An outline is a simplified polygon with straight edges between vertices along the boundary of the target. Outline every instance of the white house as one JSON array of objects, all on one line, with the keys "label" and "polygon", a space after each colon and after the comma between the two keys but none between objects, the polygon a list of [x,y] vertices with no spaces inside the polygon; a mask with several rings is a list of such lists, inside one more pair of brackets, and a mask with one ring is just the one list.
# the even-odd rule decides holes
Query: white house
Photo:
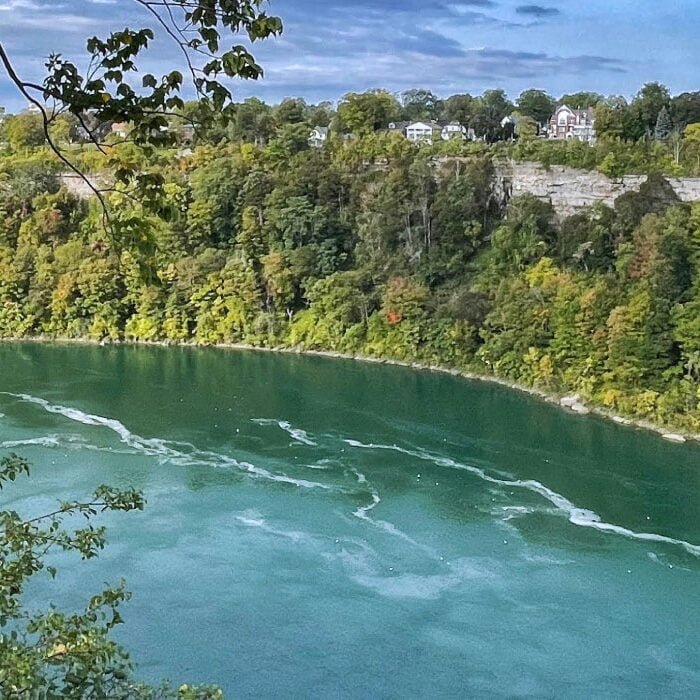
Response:
[{"label": "white house", "polygon": [[566,105],[560,105],[550,119],[548,133],[548,137],[551,139],[563,140],[568,139],[577,139],[583,142],[593,143],[596,137],[595,130],[595,112],[594,108],[590,108],[581,110],[575,110],[570,108]]},{"label": "white house", "polygon": [[439,124],[433,121],[427,121],[423,122],[416,122],[409,124],[406,128],[406,138],[410,141],[417,143],[425,143],[432,144],[434,140],[441,138],[442,128]]},{"label": "white house", "polygon": [[323,147],[326,143],[328,139],[329,133],[329,127],[316,126],[311,132],[308,142],[311,147],[319,148]]},{"label": "white house", "polygon": [[443,141],[458,140],[466,140],[470,137],[467,128],[458,122],[454,121],[443,126],[441,132],[441,137]]}]

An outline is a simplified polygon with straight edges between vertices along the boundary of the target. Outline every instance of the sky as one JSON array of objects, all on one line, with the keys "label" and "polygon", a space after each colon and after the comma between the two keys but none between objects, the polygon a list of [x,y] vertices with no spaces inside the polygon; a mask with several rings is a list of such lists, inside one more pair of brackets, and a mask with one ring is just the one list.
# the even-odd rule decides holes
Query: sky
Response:
[{"label": "sky", "polygon": [[[254,55],[266,71],[263,80],[235,83],[235,100],[255,95],[271,103],[287,97],[303,97],[309,101],[338,100],[344,93],[382,87],[397,92],[416,87],[429,89],[441,96],[467,92],[477,95],[490,88],[503,88],[513,98],[527,88],[543,88],[555,96],[581,89],[632,97],[644,83],[657,80],[669,86],[673,93],[699,89],[700,43],[696,40],[700,19],[700,0],[585,0],[581,2],[510,0],[269,0],[269,12],[281,16],[286,28],[281,38],[255,44]],[[79,62],[87,36],[106,34],[108,30],[149,26],[149,15],[133,0],[0,0],[0,40],[24,79],[41,79],[44,58],[54,51]],[[163,72],[182,67],[176,50],[164,39],[155,43],[142,67],[149,72]],[[0,69],[0,104],[15,112],[26,105]]]}]

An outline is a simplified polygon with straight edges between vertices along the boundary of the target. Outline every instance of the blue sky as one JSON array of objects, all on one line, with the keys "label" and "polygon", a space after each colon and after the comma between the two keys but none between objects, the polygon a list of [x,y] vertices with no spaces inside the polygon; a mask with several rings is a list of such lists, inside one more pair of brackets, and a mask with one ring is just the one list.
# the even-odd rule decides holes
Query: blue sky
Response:
[{"label": "blue sky", "polygon": [[[700,42],[696,41],[700,18],[700,0],[587,0],[578,3],[549,0],[302,0],[270,0],[270,10],[285,20],[285,32],[281,38],[256,46],[255,54],[267,72],[263,81],[235,84],[235,93],[238,100],[254,94],[273,102],[288,96],[301,96],[311,101],[339,98],[344,93],[382,86],[394,91],[423,86],[443,96],[459,92],[478,94],[489,88],[502,87],[513,97],[528,87],[544,88],[555,95],[589,88],[607,94],[633,95],[644,81],[659,80],[676,92],[700,89],[697,70],[700,65]],[[115,28],[148,26],[148,15],[132,0],[0,0],[0,39],[23,75],[34,80],[41,76],[42,59],[54,50],[78,60],[86,38]],[[165,41],[155,44],[145,68],[153,72],[179,66],[177,55]],[[0,73],[0,103],[12,110],[23,107],[4,75]]]}]

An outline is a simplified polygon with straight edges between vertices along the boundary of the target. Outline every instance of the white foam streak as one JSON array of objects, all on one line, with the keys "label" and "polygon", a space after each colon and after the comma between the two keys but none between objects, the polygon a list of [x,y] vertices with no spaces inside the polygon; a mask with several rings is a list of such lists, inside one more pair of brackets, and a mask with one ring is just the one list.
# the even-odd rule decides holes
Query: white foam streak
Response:
[{"label": "white foam streak", "polygon": [[5,449],[15,449],[23,447],[28,447],[35,446],[51,448],[60,447],[61,445],[61,441],[57,435],[52,435],[48,436],[31,438],[20,440],[10,440],[0,443],[0,448]]},{"label": "white foam streak", "polygon": [[[381,502],[381,498],[375,490],[371,490],[371,503],[359,507],[353,512],[353,516],[362,520],[384,531],[393,536],[403,540],[411,545],[424,551],[432,555],[433,551],[413,539],[390,522],[380,519],[370,517],[369,513],[377,507]],[[360,473],[353,470],[357,476],[359,483],[366,483],[366,478]]]},{"label": "white foam streak", "polygon": [[678,539],[654,533],[638,532],[613,524],[604,522],[598,514],[590,510],[578,507],[562,495],[536,480],[514,480],[497,478],[488,474],[481,468],[465,464],[418,450],[407,450],[396,445],[368,444],[345,438],[344,443],[356,448],[394,451],[441,466],[467,471],[490,483],[505,487],[525,489],[538,494],[554,505],[558,510],[566,515],[572,524],[622,536],[640,541],[649,541],[681,547],[690,554],[700,557],[700,546]]},{"label": "white foam streak", "polygon": [[[145,438],[133,433],[118,420],[83,412],[77,409],[51,403],[41,398],[25,394],[13,394],[6,392],[0,392],[41,407],[49,413],[61,415],[68,419],[85,425],[106,428],[115,433],[123,443],[140,453],[179,466],[210,466],[216,468],[228,467],[238,469],[255,477],[278,483],[284,483],[307,489],[333,490],[328,485],[303,479],[296,479],[283,474],[273,473],[261,467],[210,451],[201,450],[189,443],[162,440],[157,438]],[[52,443],[43,446],[57,446]],[[47,441],[47,437],[39,440]]]},{"label": "white foam streak", "polygon": [[378,506],[381,501],[379,494],[375,490],[371,494],[372,502],[367,505],[359,507],[354,511],[353,515],[358,518],[366,520],[370,520],[368,513],[376,507]]},{"label": "white foam streak", "polygon": [[310,438],[307,432],[299,428],[295,428],[288,421],[272,419],[250,419],[253,423],[264,426],[269,425],[275,425],[288,434],[297,442],[309,446],[317,446],[317,443]]},{"label": "white foam streak", "polygon": [[264,532],[271,535],[291,540],[296,543],[303,542],[310,542],[313,538],[305,532],[280,530],[269,525],[263,516],[256,511],[245,511],[242,514],[235,516],[235,520],[246,527],[250,528],[259,529]]}]

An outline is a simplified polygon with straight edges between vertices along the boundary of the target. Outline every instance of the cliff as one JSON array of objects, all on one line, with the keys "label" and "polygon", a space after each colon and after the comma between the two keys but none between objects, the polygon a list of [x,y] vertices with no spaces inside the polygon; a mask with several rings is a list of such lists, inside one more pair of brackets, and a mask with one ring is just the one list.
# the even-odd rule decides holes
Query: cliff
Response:
[{"label": "cliff", "polygon": [[[496,165],[496,189],[506,203],[510,198],[528,193],[546,201],[550,201],[559,215],[568,216],[585,207],[600,202],[612,207],[618,197],[628,192],[637,191],[647,179],[647,175],[627,175],[616,179],[612,179],[599,172],[576,169],[564,166],[554,166],[546,167],[538,163],[512,161]],[[686,202],[700,201],[700,178],[666,178],[681,201]]]}]

